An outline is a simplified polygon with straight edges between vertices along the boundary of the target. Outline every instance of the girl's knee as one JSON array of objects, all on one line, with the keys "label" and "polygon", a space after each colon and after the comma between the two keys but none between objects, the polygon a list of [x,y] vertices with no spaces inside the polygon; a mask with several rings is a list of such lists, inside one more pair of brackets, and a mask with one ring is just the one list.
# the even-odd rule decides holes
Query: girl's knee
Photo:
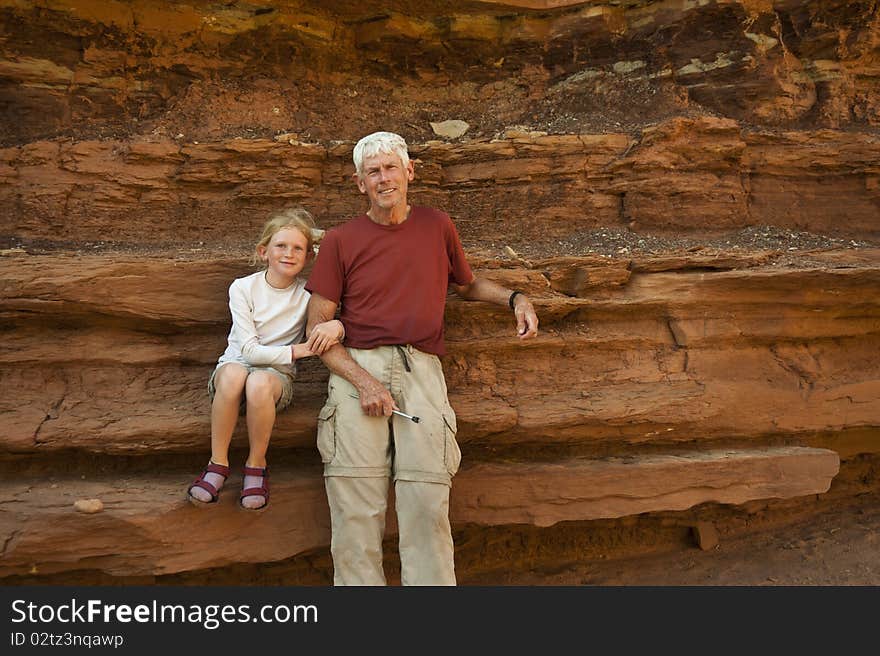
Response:
[{"label": "girl's knee", "polygon": [[227,364],[218,369],[215,374],[213,382],[215,394],[226,396],[239,396],[244,390],[246,381],[248,377],[248,373],[245,368],[234,364]]},{"label": "girl's knee", "polygon": [[270,401],[274,403],[276,396],[280,394],[280,390],[281,386],[275,375],[270,373],[257,371],[250,374],[247,379],[246,386],[246,394],[249,401]]}]

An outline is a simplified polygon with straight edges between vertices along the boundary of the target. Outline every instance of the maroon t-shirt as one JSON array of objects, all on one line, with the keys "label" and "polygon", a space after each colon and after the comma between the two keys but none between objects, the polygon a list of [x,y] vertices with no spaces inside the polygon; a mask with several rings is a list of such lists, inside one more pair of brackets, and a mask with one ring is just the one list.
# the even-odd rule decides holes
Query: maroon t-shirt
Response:
[{"label": "maroon t-shirt", "polygon": [[327,231],[321,243],[320,251],[305,288],[341,305],[340,318],[346,330],[345,345],[356,348],[371,348],[384,345],[411,344],[420,350],[438,355],[444,355],[444,312],[448,286],[452,282],[461,285],[470,284],[474,278],[453,223],[448,215],[438,210],[412,206],[408,220],[396,225],[378,225],[365,214]]}]

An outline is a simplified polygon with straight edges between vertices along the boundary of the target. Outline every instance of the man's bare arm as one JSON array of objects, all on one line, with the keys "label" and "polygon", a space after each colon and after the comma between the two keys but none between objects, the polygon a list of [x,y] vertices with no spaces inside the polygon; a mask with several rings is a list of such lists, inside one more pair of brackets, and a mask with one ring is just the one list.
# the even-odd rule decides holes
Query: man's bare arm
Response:
[{"label": "man's bare arm", "polygon": [[[476,277],[469,285],[452,285],[455,292],[465,300],[473,300],[489,302],[500,305],[507,306],[512,291],[505,288],[485,278]],[[536,337],[538,330],[538,318],[531,302],[524,294],[520,293],[514,297],[514,309],[517,325],[517,333],[520,339],[530,339]]]},{"label": "man's bare arm", "polygon": [[[325,351],[320,357],[330,371],[346,379],[357,389],[363,411],[369,416],[391,416],[392,410],[397,408],[388,390],[368,372],[357,364],[341,344],[335,344]],[[338,304],[313,292],[309,301],[306,334],[310,336],[306,344],[311,349],[313,339],[312,330],[316,325],[333,319]]]}]

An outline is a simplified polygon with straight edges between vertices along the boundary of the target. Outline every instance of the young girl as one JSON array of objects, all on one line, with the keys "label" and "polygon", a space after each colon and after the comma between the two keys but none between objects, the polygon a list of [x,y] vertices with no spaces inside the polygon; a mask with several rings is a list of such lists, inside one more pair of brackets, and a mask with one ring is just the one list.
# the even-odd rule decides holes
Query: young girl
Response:
[{"label": "young girl", "polygon": [[269,499],[266,452],[277,412],[288,406],[291,401],[297,359],[321,353],[344,338],[343,324],[336,320],[320,324],[313,329],[315,351],[310,351],[301,343],[306,326],[306,311],[310,294],[304,289],[305,281],[296,277],[314,255],[314,234],[319,233],[310,214],[305,209],[286,209],[272,216],[265,225],[252,260],[253,265],[260,261],[266,266],[261,271],[233,281],[229,289],[229,305],[233,320],[227,346],[209,380],[208,390],[212,399],[211,422],[211,458],[208,465],[188,489],[187,496],[196,505],[214,504],[229,473],[228,450],[240,410],[245,409],[249,443],[249,454],[243,470],[244,480],[239,502],[244,509],[253,510],[265,508]]}]

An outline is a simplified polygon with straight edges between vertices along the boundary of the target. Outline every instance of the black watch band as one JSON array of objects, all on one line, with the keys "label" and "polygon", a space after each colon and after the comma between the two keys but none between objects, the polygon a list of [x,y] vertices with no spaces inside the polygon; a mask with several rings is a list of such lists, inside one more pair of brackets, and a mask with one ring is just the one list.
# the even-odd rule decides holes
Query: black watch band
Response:
[{"label": "black watch band", "polygon": [[509,307],[513,310],[514,308],[514,300],[517,295],[522,295],[523,293],[522,291],[516,290],[514,291],[513,291],[509,297],[508,302]]}]

